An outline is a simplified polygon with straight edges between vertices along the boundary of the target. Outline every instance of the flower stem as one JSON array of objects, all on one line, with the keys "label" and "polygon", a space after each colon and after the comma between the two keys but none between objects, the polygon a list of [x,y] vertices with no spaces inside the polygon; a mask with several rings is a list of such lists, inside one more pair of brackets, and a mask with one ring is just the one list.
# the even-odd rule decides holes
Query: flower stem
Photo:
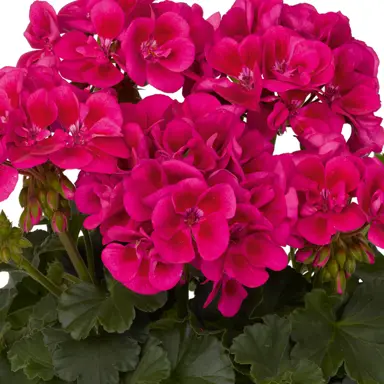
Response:
[{"label": "flower stem", "polygon": [[59,238],[67,252],[68,255],[80,279],[87,282],[92,282],[92,280],[85,264],[79,252],[75,243],[68,232],[58,233]]},{"label": "flower stem", "polygon": [[86,249],[87,264],[89,273],[92,280],[93,280],[94,283],[96,280],[95,264],[94,257],[94,251],[91,237],[89,231],[83,228],[82,231],[84,236],[84,240]]},{"label": "flower stem", "polygon": [[35,267],[26,259],[21,255],[16,255],[18,256],[13,255],[13,259],[15,263],[25,271],[28,275],[47,289],[51,293],[58,298],[62,293],[61,289],[50,280]]}]

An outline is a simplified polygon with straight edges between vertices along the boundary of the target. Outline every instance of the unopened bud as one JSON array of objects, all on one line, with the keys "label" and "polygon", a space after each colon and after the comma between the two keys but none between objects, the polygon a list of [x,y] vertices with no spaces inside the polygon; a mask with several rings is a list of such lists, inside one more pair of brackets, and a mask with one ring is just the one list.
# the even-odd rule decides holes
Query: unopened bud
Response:
[{"label": "unopened bud", "polygon": [[322,281],[323,283],[330,282],[332,279],[332,277],[329,271],[325,268],[320,271],[321,282]]},{"label": "unopened bud", "polygon": [[316,268],[317,267],[321,268],[325,266],[329,260],[331,251],[329,245],[322,247],[318,252],[316,256],[316,258],[313,264]]},{"label": "unopened bud", "polygon": [[352,275],[355,272],[356,268],[356,263],[355,259],[351,258],[348,258],[345,263],[344,268],[345,272]]},{"label": "unopened bud", "polygon": [[8,247],[2,247],[0,251],[0,258],[1,262],[6,263],[8,263],[11,259],[11,253]]},{"label": "unopened bud", "polygon": [[363,262],[364,256],[363,257],[363,252],[362,248],[358,245],[356,244],[354,244],[350,246],[349,250],[350,254],[356,261]]},{"label": "unopened bud", "polygon": [[335,254],[335,258],[338,263],[341,269],[342,268],[343,268],[345,263],[347,259],[347,257],[346,250],[343,248],[339,248]]},{"label": "unopened bud", "polygon": [[365,263],[370,264],[374,264],[375,262],[375,258],[373,250],[368,246],[364,244],[361,244],[362,254],[363,260],[361,260]]},{"label": "unopened bud", "polygon": [[314,249],[301,249],[297,251],[295,257],[297,262],[302,263],[307,265],[312,263],[313,262],[315,258],[315,254],[313,250]]},{"label": "unopened bud", "polygon": [[37,225],[41,220],[42,215],[42,211],[40,203],[36,197],[34,197],[30,199],[28,203],[28,208],[30,213],[31,219],[31,221],[33,225]]},{"label": "unopened bud", "polygon": [[30,232],[33,226],[30,213],[27,207],[22,213],[20,217],[19,223],[19,227],[23,230],[21,231],[26,232],[24,233]]},{"label": "unopened bud", "polygon": [[19,195],[19,203],[21,207],[25,208],[27,206],[28,202],[28,188],[24,187],[21,191]]},{"label": "unopened bud", "polygon": [[21,248],[29,248],[33,246],[31,242],[27,239],[23,237],[18,241],[18,246]]},{"label": "unopened bud", "polygon": [[72,183],[66,176],[62,175],[60,182],[61,186],[62,194],[65,199],[69,200],[73,200],[74,198],[76,188],[75,187]]},{"label": "unopened bud", "polygon": [[49,208],[53,211],[56,211],[59,207],[60,198],[57,192],[53,190],[49,190],[46,197],[47,197],[47,204]]},{"label": "unopened bud", "polygon": [[8,219],[4,212],[2,211],[0,214],[0,238],[2,238],[6,239],[9,235],[11,231],[12,227],[11,223]]},{"label": "unopened bud", "polygon": [[339,266],[336,260],[333,259],[328,262],[327,267],[326,267],[330,274],[333,279],[335,279],[337,277],[339,270]]},{"label": "unopened bud", "polygon": [[46,191],[42,189],[39,189],[37,193],[37,197],[40,203],[43,207],[45,207],[47,203],[46,195]]},{"label": "unopened bud", "polygon": [[68,226],[68,222],[67,218],[64,213],[60,211],[55,211],[52,218],[52,227],[55,233],[60,233],[66,232]]},{"label": "unopened bud", "polygon": [[342,294],[345,292],[347,280],[346,276],[344,271],[339,271],[338,275],[337,273],[336,284],[336,292],[341,295]]},{"label": "unopened bud", "polygon": [[49,186],[53,189],[58,192],[60,192],[61,188],[60,183],[58,179],[58,175],[55,173],[48,173],[46,177],[47,177],[47,182]]}]

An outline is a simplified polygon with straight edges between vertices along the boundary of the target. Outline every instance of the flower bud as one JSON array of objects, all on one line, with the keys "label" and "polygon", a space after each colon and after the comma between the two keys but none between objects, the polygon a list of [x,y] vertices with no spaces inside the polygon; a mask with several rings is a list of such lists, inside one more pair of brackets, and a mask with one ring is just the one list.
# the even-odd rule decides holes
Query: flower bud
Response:
[{"label": "flower bud", "polygon": [[73,200],[74,198],[76,188],[75,187],[69,179],[64,175],[62,175],[60,182],[62,192],[62,196],[66,199],[69,200]]},{"label": "flower bud", "polygon": [[51,188],[57,192],[61,192],[61,188],[60,183],[58,179],[58,175],[55,173],[48,173],[46,177],[47,177],[47,183]]},{"label": "flower bud", "polygon": [[355,259],[351,258],[348,258],[345,263],[344,268],[345,272],[352,275],[355,271],[356,267],[356,263]]},{"label": "flower bud", "polygon": [[46,192],[45,190],[41,189],[39,189],[37,193],[37,197],[40,203],[43,207],[45,207],[47,203]]},{"label": "flower bud", "polygon": [[305,249],[305,248],[297,251],[295,257],[296,255],[296,261],[300,263],[307,264],[312,264],[313,260],[314,262],[315,256],[316,255],[313,250],[314,249]]},{"label": "flower bud", "polygon": [[344,271],[339,271],[336,278],[336,292],[341,295],[342,294],[345,292],[347,280],[346,276]]},{"label": "flower bud", "polygon": [[367,264],[374,264],[375,262],[375,258],[373,250],[368,246],[364,244],[361,244],[363,262]]},{"label": "flower bud", "polygon": [[19,195],[19,203],[21,207],[25,208],[27,206],[28,202],[28,188],[24,187],[21,191]]},{"label": "flower bud", "polygon": [[8,247],[2,247],[0,251],[0,261],[4,263],[8,263],[11,259],[11,253]]},{"label": "flower bud", "polygon": [[67,218],[64,213],[60,211],[55,211],[52,218],[52,227],[55,233],[60,233],[66,232],[68,226],[68,222]]},{"label": "flower bud", "polygon": [[2,211],[0,214],[0,238],[2,238],[6,239],[9,235],[11,231],[12,227],[11,223],[8,219],[4,212]]},{"label": "flower bud", "polygon": [[26,232],[24,233],[30,232],[33,226],[30,213],[28,208],[25,208],[20,217],[19,223],[19,227],[23,230],[21,231]]},{"label": "flower bud", "polygon": [[354,244],[350,246],[349,251],[351,256],[357,261],[362,262],[364,257],[363,254],[363,252],[360,246],[356,244]]},{"label": "flower bud", "polygon": [[316,258],[313,264],[316,267],[322,268],[323,267],[326,265],[330,257],[330,246],[328,245],[323,247],[317,252]]},{"label": "flower bud", "polygon": [[320,276],[321,280],[323,283],[330,282],[332,279],[332,277],[329,271],[325,268],[320,271]]},{"label": "flower bud", "polygon": [[27,239],[23,237],[18,241],[18,246],[21,248],[29,248],[33,246],[31,242]]},{"label": "flower bud", "polygon": [[60,198],[57,192],[53,190],[49,190],[46,196],[47,200],[47,204],[49,208],[53,211],[56,211],[59,207]]},{"label": "flower bud", "polygon": [[28,203],[28,208],[30,213],[32,225],[37,225],[41,220],[42,215],[42,211],[40,203],[36,197],[34,197],[30,199]]},{"label": "flower bud", "polygon": [[339,270],[339,266],[336,260],[332,259],[333,260],[330,260],[326,267],[330,274],[333,279],[335,279],[337,277]]},{"label": "flower bud", "polygon": [[335,258],[338,263],[341,269],[342,268],[343,268],[345,263],[347,259],[347,257],[346,250],[343,248],[339,248],[335,254]]}]

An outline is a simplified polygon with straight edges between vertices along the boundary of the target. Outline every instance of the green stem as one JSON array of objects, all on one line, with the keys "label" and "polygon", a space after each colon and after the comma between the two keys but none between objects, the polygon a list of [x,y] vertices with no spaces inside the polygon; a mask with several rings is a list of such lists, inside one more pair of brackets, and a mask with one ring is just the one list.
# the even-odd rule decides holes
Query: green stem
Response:
[{"label": "green stem", "polygon": [[73,275],[68,273],[64,273],[63,275],[63,279],[67,281],[72,283],[77,284],[82,282],[82,280],[81,280],[77,277]]},{"label": "green stem", "polygon": [[23,269],[32,278],[43,286],[51,293],[58,298],[62,293],[61,289],[50,280],[36,268],[26,259],[20,255],[17,257],[13,256],[13,259],[17,265]]},{"label": "green stem", "polygon": [[88,282],[92,282],[90,275],[84,262],[79,252],[75,243],[68,232],[58,234],[59,238],[63,245],[77,273],[81,280]]},{"label": "green stem", "polygon": [[88,270],[92,280],[93,280],[94,283],[96,280],[95,262],[94,259],[94,251],[91,237],[88,230],[84,229],[82,229],[82,230],[84,237],[85,244]]}]

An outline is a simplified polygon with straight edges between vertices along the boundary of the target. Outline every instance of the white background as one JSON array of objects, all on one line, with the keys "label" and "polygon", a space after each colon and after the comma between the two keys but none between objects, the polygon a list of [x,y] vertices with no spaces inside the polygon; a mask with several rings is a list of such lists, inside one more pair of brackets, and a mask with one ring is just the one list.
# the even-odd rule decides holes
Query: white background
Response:
[{"label": "white background", "polygon": [[[307,2],[315,6],[319,12],[340,11],[350,18],[353,35],[356,38],[364,41],[375,49],[381,59],[384,58],[384,24],[383,20],[384,6],[384,0],[307,0]],[[30,50],[28,43],[23,37],[23,33],[28,23],[29,7],[33,0],[0,0],[0,67],[15,65],[21,54]],[[223,15],[231,6],[234,0],[184,0],[189,4],[198,3],[203,7],[206,17],[218,11]],[[16,224],[21,212],[18,202],[18,188],[6,202],[0,203],[0,210],[4,210],[10,219]],[[296,143],[292,137],[284,135],[279,142],[278,153],[285,152],[291,152],[297,149]],[[49,0],[50,3],[57,11],[70,1],[66,0]],[[381,66],[379,77],[381,85],[383,83],[384,69]],[[293,5],[303,1],[286,0],[287,4]],[[150,89],[145,94],[149,94],[154,91]],[[2,278],[0,273],[0,287]],[[383,109],[380,114],[383,115]]]}]

